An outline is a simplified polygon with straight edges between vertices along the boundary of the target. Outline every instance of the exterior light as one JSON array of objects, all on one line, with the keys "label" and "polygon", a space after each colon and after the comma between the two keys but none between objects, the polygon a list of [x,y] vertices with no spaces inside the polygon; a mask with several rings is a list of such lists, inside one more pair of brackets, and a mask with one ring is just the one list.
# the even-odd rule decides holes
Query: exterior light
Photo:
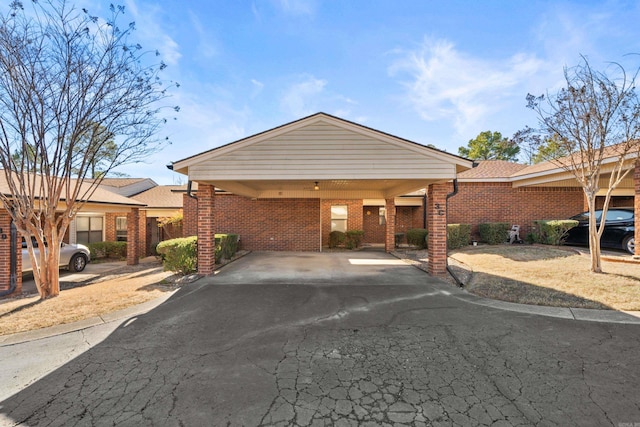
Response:
[{"label": "exterior light", "polygon": [[317,181],[316,181],[314,186],[314,190],[316,190],[316,191],[320,189]]}]

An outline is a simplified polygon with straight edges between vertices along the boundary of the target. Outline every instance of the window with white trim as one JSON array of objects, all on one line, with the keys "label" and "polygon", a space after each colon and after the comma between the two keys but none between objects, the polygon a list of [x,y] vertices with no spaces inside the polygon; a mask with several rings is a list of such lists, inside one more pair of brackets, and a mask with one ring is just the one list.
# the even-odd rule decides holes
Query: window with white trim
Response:
[{"label": "window with white trim", "polygon": [[77,243],[84,244],[99,242],[103,241],[103,217],[77,216],[76,219],[76,239]]},{"label": "window with white trim", "polygon": [[120,241],[125,242],[127,241],[127,218],[125,217],[116,217],[116,241]]},{"label": "window with white trim", "polygon": [[335,205],[331,207],[331,231],[337,231],[346,232],[347,230],[348,209],[347,205]]}]

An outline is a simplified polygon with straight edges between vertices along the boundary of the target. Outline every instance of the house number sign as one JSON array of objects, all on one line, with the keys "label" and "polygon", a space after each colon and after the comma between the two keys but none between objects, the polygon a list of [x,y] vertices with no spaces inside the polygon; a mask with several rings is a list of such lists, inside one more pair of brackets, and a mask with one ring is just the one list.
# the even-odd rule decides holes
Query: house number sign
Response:
[{"label": "house number sign", "polygon": [[446,213],[443,212],[445,212],[441,205],[438,203],[436,203],[435,206],[436,214],[440,216],[442,216]]}]

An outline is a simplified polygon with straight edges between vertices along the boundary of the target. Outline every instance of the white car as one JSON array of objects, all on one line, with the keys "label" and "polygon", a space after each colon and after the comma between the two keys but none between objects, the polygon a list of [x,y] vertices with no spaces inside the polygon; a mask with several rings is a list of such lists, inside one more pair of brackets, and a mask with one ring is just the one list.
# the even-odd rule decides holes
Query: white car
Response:
[{"label": "white car", "polygon": [[[72,272],[80,272],[84,270],[88,262],[90,262],[90,251],[86,246],[79,244],[72,244],[62,243],[60,250],[60,268],[67,268]],[[27,272],[32,270],[31,260],[28,253],[26,241],[22,240],[22,271]],[[36,257],[40,253],[34,238],[33,240]]]}]

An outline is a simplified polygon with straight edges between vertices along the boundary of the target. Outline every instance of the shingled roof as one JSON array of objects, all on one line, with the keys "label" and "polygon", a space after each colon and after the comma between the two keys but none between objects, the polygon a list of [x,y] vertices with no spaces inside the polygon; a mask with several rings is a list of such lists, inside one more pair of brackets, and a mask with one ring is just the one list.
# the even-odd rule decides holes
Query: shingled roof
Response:
[{"label": "shingled roof", "polygon": [[501,160],[483,160],[477,162],[478,166],[460,173],[458,175],[458,179],[461,181],[482,181],[500,179],[507,179],[518,172],[528,167],[527,165]]},{"label": "shingled roof", "polygon": [[183,208],[183,195],[187,189],[187,185],[160,185],[147,190],[132,197],[131,198],[143,203],[147,205],[148,208],[179,209]]}]

